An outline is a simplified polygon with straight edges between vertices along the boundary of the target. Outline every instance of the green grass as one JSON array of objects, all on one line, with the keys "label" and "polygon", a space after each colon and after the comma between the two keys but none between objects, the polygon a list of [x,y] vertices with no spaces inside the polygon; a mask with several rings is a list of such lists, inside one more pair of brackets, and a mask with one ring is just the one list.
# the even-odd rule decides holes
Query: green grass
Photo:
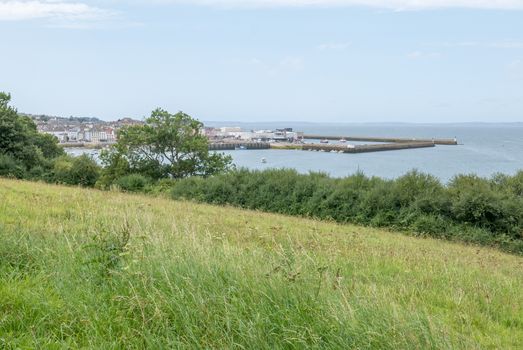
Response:
[{"label": "green grass", "polygon": [[98,348],[102,349],[163,348],[241,348],[252,349],[297,348],[417,349],[494,348],[500,349],[521,348],[523,341],[523,258],[488,249],[404,236],[379,230],[185,202],[175,202],[165,199],[0,179],[0,348]]}]

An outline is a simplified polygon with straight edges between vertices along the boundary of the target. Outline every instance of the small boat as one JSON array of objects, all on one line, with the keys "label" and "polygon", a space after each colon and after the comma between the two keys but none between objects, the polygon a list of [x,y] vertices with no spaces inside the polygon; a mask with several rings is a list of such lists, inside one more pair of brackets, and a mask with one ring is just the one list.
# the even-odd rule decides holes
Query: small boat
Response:
[{"label": "small boat", "polygon": [[341,143],[345,143],[348,141],[344,138],[342,138],[338,141]]},{"label": "small boat", "polygon": [[235,146],[235,150],[246,150],[247,148],[245,146],[241,145],[236,147]]},{"label": "small boat", "polygon": [[325,143],[329,143],[329,140],[325,139],[323,139],[319,141],[321,142],[319,143],[327,144]]},{"label": "small boat", "polygon": [[261,159],[261,163],[267,163],[267,159],[264,157],[262,158]]}]

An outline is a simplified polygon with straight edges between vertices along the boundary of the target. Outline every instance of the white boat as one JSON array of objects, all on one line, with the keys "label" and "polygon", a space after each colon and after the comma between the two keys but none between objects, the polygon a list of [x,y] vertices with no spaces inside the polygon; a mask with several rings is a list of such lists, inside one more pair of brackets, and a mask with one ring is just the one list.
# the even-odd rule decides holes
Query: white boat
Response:
[{"label": "white boat", "polygon": [[267,159],[264,157],[262,158],[261,159],[261,163],[267,163]]}]

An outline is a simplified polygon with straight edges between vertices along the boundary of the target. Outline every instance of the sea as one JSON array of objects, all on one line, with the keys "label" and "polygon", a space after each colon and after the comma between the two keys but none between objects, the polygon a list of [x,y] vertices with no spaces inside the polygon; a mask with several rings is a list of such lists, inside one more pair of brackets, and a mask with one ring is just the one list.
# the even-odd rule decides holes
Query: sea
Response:
[{"label": "sea", "polygon": [[[281,122],[267,123],[205,122],[206,126],[239,126],[246,130],[273,129],[286,127],[312,134],[339,136],[365,136],[419,138],[457,138],[459,145],[438,145],[433,148],[426,148],[354,154],[303,151],[297,150],[239,150],[222,152],[232,156],[234,164],[238,167],[245,167],[251,169],[286,168],[296,169],[299,173],[324,172],[333,177],[344,177],[360,171],[369,176],[378,176],[384,178],[395,178],[415,169],[435,176],[445,183],[449,181],[457,174],[474,174],[484,177],[490,177],[497,173],[513,175],[519,170],[523,170],[523,123],[499,123],[427,124],[405,124],[401,123],[379,124],[313,123]],[[67,149],[71,154],[94,151],[81,149]]]}]

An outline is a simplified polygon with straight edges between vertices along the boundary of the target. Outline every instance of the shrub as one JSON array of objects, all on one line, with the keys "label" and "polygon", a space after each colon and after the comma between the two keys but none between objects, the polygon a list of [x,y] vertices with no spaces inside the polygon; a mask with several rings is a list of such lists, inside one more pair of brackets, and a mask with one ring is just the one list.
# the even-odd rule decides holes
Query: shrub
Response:
[{"label": "shrub", "polygon": [[150,180],[144,176],[139,174],[132,174],[121,177],[113,183],[118,186],[121,190],[131,192],[137,192],[142,191],[150,184]]},{"label": "shrub", "polygon": [[522,170],[518,172],[513,176],[508,178],[506,185],[507,190],[514,195],[521,197],[523,197],[523,170]]},{"label": "shrub", "polygon": [[32,168],[27,172],[27,178],[33,180],[48,180],[49,176],[49,169],[46,168],[42,166],[36,166]]},{"label": "shrub", "polygon": [[452,206],[451,211],[451,215],[454,220],[460,223],[467,223],[479,227],[488,229],[494,233],[519,235],[523,228],[523,204],[522,199],[508,193],[510,191],[500,191],[490,181],[471,175],[462,175],[454,178],[449,186],[449,190]]},{"label": "shrub", "polygon": [[410,227],[414,232],[440,238],[448,238],[450,234],[448,230],[450,225],[449,220],[441,216],[437,215],[427,215],[425,214],[416,216]]},{"label": "shrub", "polygon": [[93,187],[96,183],[100,175],[100,168],[92,158],[85,154],[79,157],[63,156],[58,158],[54,161],[53,174],[54,182],[71,185],[78,185],[86,187]]},{"label": "shrub", "polygon": [[148,190],[151,194],[156,195],[162,195],[166,194],[169,195],[173,187],[176,180],[172,179],[162,179],[156,182],[153,182],[148,186]]},{"label": "shrub", "polygon": [[100,175],[100,167],[93,158],[85,154],[74,158],[73,163],[73,167],[71,170],[71,178],[74,184],[75,184],[87,187],[93,187],[98,179]]},{"label": "shrub", "polygon": [[68,156],[63,156],[58,158],[54,161],[53,172],[53,179],[56,183],[65,184],[71,184],[70,174],[72,167],[72,158]]},{"label": "shrub", "polygon": [[430,198],[436,198],[441,196],[444,190],[443,187],[438,179],[431,175],[421,173],[416,170],[414,170],[400,177],[393,182],[394,194],[398,205],[402,207],[407,207],[416,201],[422,198],[426,200]]},{"label": "shrub", "polygon": [[7,177],[11,177],[20,179],[24,178],[26,174],[25,167],[21,162],[17,161],[8,155],[0,154],[0,176]]}]

